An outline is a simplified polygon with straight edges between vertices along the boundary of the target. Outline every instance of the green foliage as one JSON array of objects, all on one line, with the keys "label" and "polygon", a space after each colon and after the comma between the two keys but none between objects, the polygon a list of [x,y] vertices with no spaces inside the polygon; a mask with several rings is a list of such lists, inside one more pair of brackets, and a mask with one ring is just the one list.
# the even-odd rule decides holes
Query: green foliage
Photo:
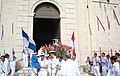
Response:
[{"label": "green foliage", "polygon": [[62,50],[59,56],[64,57],[66,54],[67,56],[67,52],[66,48],[62,48]]}]

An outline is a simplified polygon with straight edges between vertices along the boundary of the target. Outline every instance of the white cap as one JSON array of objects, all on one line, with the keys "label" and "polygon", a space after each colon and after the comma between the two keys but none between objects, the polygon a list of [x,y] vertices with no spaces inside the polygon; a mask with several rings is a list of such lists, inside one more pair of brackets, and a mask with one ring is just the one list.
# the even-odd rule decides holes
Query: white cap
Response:
[{"label": "white cap", "polygon": [[34,54],[38,54],[35,52],[31,52],[32,56]]},{"label": "white cap", "polygon": [[44,52],[42,52],[37,55],[38,56],[45,55]]},{"label": "white cap", "polygon": [[48,54],[44,55],[47,57],[50,55]]},{"label": "white cap", "polygon": [[51,51],[50,52],[50,53],[54,53],[57,52],[53,50]]}]

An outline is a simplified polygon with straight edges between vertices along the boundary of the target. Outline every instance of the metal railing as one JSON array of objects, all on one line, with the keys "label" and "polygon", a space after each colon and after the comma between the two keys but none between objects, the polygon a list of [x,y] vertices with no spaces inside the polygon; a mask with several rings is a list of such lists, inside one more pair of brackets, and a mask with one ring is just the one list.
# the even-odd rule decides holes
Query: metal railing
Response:
[{"label": "metal railing", "polygon": [[31,76],[31,69],[30,68],[28,69],[22,69],[17,72],[16,72],[12,75],[9,76]]},{"label": "metal railing", "polygon": [[23,67],[23,59],[19,59],[21,60],[16,61],[16,72],[13,74],[9,76],[31,76],[31,68],[27,68],[27,69]]}]

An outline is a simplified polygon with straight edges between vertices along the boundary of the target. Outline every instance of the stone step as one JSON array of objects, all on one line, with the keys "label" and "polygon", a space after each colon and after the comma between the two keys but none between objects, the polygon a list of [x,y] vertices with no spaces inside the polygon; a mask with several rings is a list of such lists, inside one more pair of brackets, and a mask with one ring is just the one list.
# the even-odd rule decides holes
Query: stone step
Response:
[{"label": "stone step", "polygon": [[[27,68],[23,68],[14,74],[14,76],[31,76],[32,69],[29,67]],[[82,67],[78,68],[80,69],[80,76],[92,76],[94,75],[83,71],[83,68]]]}]

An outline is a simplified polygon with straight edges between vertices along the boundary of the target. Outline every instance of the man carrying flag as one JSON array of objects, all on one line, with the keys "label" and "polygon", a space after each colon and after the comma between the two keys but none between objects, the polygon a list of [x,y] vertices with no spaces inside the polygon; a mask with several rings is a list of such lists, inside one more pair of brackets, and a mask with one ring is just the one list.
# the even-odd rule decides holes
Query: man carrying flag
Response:
[{"label": "man carrying flag", "polygon": [[31,60],[30,65],[32,69],[32,76],[38,76],[39,71],[41,66],[40,65],[38,61],[38,58],[34,53],[31,58]]},{"label": "man carrying flag", "polygon": [[[40,64],[38,63],[38,59],[36,55],[34,54],[36,50],[36,45],[34,41],[28,36],[26,32],[22,29],[23,43],[23,48],[26,48],[25,52],[28,53],[28,51],[31,55],[31,58],[30,65],[32,69],[32,72],[33,76],[38,76],[38,73],[40,68]],[[27,64],[26,66],[28,66]],[[27,60],[27,59],[26,58],[26,60]]]}]

